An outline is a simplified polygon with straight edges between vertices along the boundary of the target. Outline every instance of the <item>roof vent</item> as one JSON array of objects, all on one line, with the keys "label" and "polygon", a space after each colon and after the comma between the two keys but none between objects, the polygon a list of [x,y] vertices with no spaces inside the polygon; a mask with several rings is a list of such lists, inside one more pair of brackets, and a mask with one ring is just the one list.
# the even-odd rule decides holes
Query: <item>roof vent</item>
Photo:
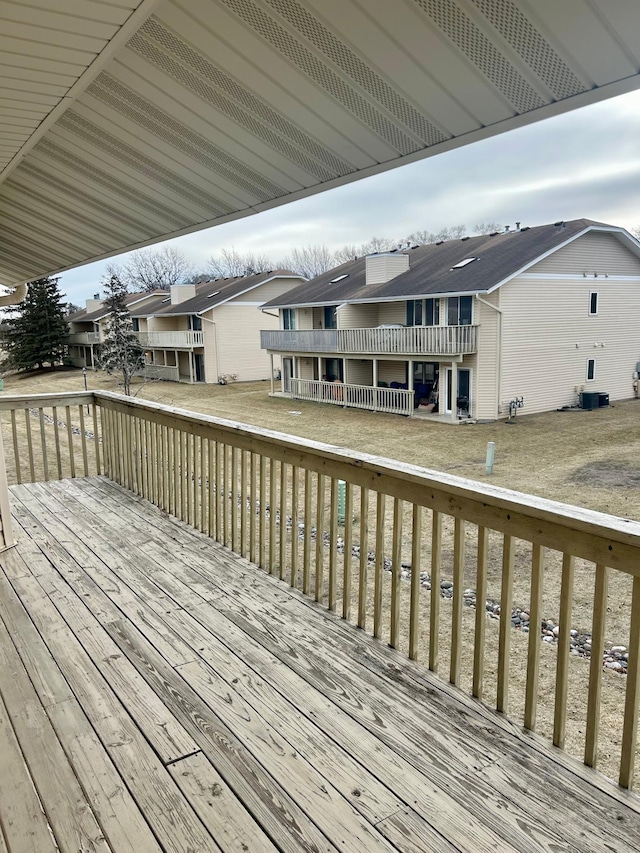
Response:
[{"label": "roof vent", "polygon": [[494,231],[489,234],[490,237],[496,236],[500,233],[498,231]]},{"label": "roof vent", "polygon": [[436,241],[435,245],[437,245],[438,246],[443,244],[445,242],[442,240],[438,240],[440,241]]},{"label": "roof vent", "polygon": [[521,232],[524,232],[530,230],[530,226],[526,226],[522,228],[521,227]]},{"label": "roof vent", "polygon": [[559,221],[554,223],[554,226],[564,228],[566,225],[567,224],[563,221]]},{"label": "roof vent", "polygon": [[510,227],[509,225],[505,225],[504,228],[504,234],[509,234],[510,232]]},{"label": "roof vent", "polygon": [[521,224],[518,220],[515,224],[516,228],[516,232],[517,230],[518,232],[522,229],[520,228]]},{"label": "roof vent", "polygon": [[95,293],[93,297],[94,300],[98,300],[100,299],[100,295],[99,293]]},{"label": "roof vent", "polygon": [[470,237],[469,236],[465,236],[460,239],[463,241],[465,241],[470,239]]}]

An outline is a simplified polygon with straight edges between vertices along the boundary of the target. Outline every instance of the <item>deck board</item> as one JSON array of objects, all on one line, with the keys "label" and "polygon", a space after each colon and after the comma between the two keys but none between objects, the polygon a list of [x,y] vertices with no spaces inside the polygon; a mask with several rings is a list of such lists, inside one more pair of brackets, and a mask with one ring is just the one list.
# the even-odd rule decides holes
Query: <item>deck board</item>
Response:
[{"label": "deck board", "polygon": [[[429,674],[213,542],[102,477],[12,487],[18,546],[0,555],[0,616],[11,642],[0,664],[17,674],[8,686],[0,680],[1,712],[0,755],[15,766],[24,789],[30,782],[29,753],[37,777],[58,755],[62,785],[38,787],[45,814],[22,826],[35,807],[29,798],[0,800],[0,822],[10,851],[48,850],[32,834],[64,826],[63,852],[74,829],[96,840],[87,850],[113,851],[336,851],[582,851],[592,853],[640,849],[640,799],[614,787]],[[23,694],[31,712],[14,727],[10,719]],[[73,827],[72,806],[88,798]],[[42,765],[37,767],[35,745],[42,743]]]}]

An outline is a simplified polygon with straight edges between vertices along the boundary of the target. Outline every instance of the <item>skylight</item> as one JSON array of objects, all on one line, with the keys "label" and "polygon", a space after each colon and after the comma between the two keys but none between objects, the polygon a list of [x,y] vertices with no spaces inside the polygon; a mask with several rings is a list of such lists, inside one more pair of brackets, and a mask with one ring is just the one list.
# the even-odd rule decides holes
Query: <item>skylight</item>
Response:
[{"label": "skylight", "polygon": [[331,280],[330,283],[337,283],[346,278],[349,277],[349,274],[343,274]]},{"label": "skylight", "polygon": [[207,295],[207,298],[211,298],[220,294],[220,292],[219,290]]},{"label": "skylight", "polygon": [[464,267],[478,259],[477,257],[471,257],[463,260],[459,262],[452,267],[450,271],[455,269],[459,269]]},{"label": "skylight", "polygon": [[169,303],[170,301],[170,297],[167,298],[162,300],[162,304]]}]

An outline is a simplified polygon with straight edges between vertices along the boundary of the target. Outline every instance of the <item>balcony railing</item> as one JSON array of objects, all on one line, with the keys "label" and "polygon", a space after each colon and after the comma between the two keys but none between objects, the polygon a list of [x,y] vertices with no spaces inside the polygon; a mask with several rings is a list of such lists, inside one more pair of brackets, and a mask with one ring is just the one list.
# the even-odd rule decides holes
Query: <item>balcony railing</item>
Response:
[{"label": "balcony railing", "polygon": [[294,352],[338,352],[338,335],[337,330],[261,330],[261,348],[270,350]]},{"label": "balcony railing", "polygon": [[424,326],[389,328],[369,328],[326,330],[261,330],[261,348],[283,352],[304,352],[358,354],[439,355],[443,356],[475,353],[477,349],[477,325],[457,326]]},{"label": "balcony railing", "polygon": [[[415,659],[421,657],[433,672],[446,665],[448,680],[479,698],[493,699],[499,712],[513,714],[528,730],[543,729],[562,750],[568,733],[577,739],[586,764],[593,767],[618,744],[620,759],[615,771],[623,788],[633,786],[640,705],[640,523],[527,495],[408,464],[106,392],[11,397],[0,398],[8,449],[7,472],[12,482],[105,474],[112,480],[194,527],[364,629]],[[627,648],[626,676],[603,672],[603,653],[614,608],[629,634],[615,638]],[[577,657],[572,646],[572,610],[580,607],[581,630],[590,629],[590,661]],[[5,477],[0,480],[0,516],[6,546],[13,543]],[[515,596],[530,616],[528,635],[512,627]],[[607,725],[605,745],[599,750],[601,703],[609,715],[618,710],[621,724]],[[540,626],[551,608],[559,630],[541,644]],[[389,672],[388,665],[369,654],[365,665]],[[476,607],[464,607],[471,590]],[[495,602],[490,620],[484,602]],[[355,633],[352,654],[360,655]],[[402,440],[397,430],[389,441]]]},{"label": "balcony railing", "polygon": [[73,345],[87,345],[98,344],[100,340],[99,333],[95,332],[84,332],[82,333],[78,333],[70,334],[67,339],[67,343]]},{"label": "balcony railing", "polygon": [[146,364],[136,375],[149,379],[179,382],[180,378],[178,366]]},{"label": "balcony railing", "polygon": [[202,347],[204,344],[204,336],[202,331],[153,331],[151,332],[139,332],[138,337],[140,342],[143,347],[154,348],[189,348]]},{"label": "balcony railing", "polygon": [[291,378],[289,382],[289,389],[292,399],[328,403],[349,408],[354,408],[411,416],[414,410],[414,391],[313,380]]}]

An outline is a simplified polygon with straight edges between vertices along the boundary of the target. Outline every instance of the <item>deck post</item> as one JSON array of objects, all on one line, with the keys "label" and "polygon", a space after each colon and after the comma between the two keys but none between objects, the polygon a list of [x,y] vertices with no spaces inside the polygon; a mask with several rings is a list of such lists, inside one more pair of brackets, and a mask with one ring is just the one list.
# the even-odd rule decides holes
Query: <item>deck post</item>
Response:
[{"label": "deck post", "polygon": [[2,436],[0,429],[0,523],[1,527],[0,536],[0,551],[13,547],[16,543],[13,532],[10,504],[9,498],[7,474]]},{"label": "deck post", "polygon": [[452,359],[451,366],[451,399],[448,401],[451,408],[451,420],[453,423],[457,423],[457,362]]},{"label": "deck post", "polygon": [[274,377],[274,360],[273,353],[270,353],[270,393],[272,397],[275,392]]}]

